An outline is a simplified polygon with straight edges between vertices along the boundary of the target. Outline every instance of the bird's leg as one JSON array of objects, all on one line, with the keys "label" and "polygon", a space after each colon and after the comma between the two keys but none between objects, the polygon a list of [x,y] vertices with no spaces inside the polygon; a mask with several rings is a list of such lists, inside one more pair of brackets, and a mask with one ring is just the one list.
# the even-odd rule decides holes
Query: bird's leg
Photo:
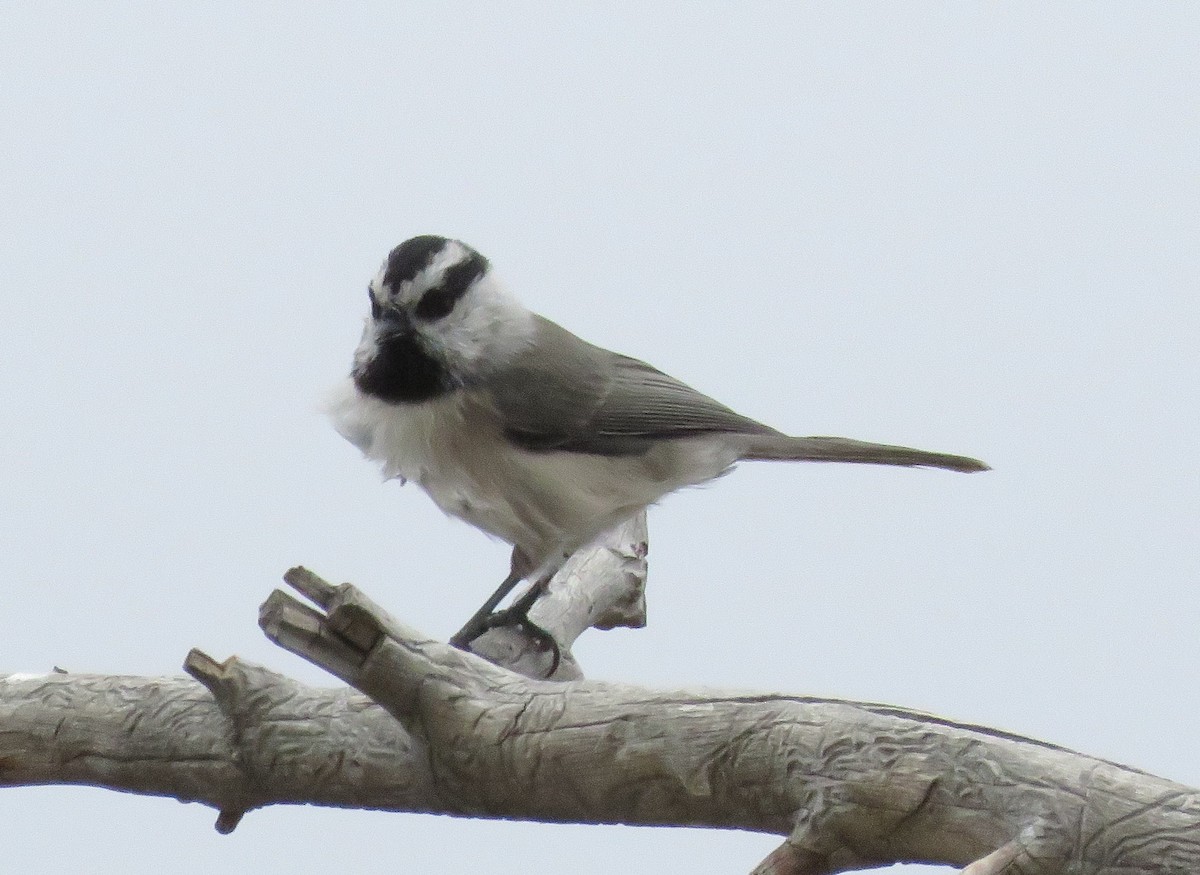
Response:
[{"label": "bird's leg", "polygon": [[552,676],[557,669],[561,658],[561,652],[558,644],[551,634],[528,619],[528,612],[537,600],[545,591],[554,572],[544,574],[537,580],[509,608],[499,611],[495,610],[499,604],[521,580],[526,579],[535,569],[520,548],[514,547],[509,574],[492,595],[455,635],[450,640],[450,644],[459,649],[468,650],[470,643],[490,629],[507,626],[518,627],[543,644],[553,655],[552,667],[546,676]]},{"label": "bird's leg", "polygon": [[498,622],[492,622],[488,626],[525,624],[529,624],[527,613],[546,590],[550,580],[550,576],[544,576],[535,582],[508,608],[493,615],[498,618],[502,615],[507,615],[512,620],[502,619]]},{"label": "bird's leg", "polygon": [[509,574],[495,591],[458,632],[450,640],[450,644],[459,649],[467,649],[470,643],[496,624],[489,622],[498,605],[520,581],[526,578],[535,570],[532,563],[520,547],[514,546],[511,556]]},{"label": "bird's leg", "polygon": [[459,649],[468,649],[469,644],[494,625],[489,622],[497,606],[524,577],[524,571],[518,567],[514,557],[513,569],[496,590],[457,633],[450,640],[450,644]]},{"label": "bird's leg", "polygon": [[450,640],[451,646],[457,647],[461,651],[466,651],[468,645],[495,625],[491,621],[492,613],[496,608],[521,580],[523,575],[510,571],[509,575],[496,589],[480,608]]}]

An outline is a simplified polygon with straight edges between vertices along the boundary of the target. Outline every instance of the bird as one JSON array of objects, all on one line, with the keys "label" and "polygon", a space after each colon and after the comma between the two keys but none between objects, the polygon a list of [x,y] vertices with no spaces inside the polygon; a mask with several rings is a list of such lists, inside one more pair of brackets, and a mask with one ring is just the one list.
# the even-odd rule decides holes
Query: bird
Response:
[{"label": "bird", "polygon": [[[501,625],[521,625],[552,646],[557,667],[559,650],[551,637],[528,620],[528,611],[567,558],[609,530],[676,490],[714,480],[742,461],[811,461],[930,467],[962,472],[988,471],[986,463],[963,456],[827,436],[793,437],[737,412],[644,362],[592,344],[523,306],[494,271],[489,260],[465,242],[437,235],[414,236],[392,249],[368,285],[369,309],[349,374],[332,394],[326,408],[337,431],[380,467],[385,477],[418,484],[441,510],[513,546],[509,574],[449,643],[465,650],[488,629]],[[496,608],[523,579],[530,587],[504,611]]]}]

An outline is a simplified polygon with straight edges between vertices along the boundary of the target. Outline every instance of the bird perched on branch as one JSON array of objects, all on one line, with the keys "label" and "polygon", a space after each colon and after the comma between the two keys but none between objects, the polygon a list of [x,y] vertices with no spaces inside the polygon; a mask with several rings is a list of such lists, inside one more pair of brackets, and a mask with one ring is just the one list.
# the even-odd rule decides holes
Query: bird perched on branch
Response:
[{"label": "bird perched on branch", "polygon": [[[972,458],[834,437],[793,437],[745,417],[643,362],[591,344],[522,306],[495,276],[488,259],[461,241],[430,235],[411,238],[393,249],[368,287],[370,314],[354,357],[351,375],[329,406],[337,430],[392,477],[415,482],[446,512],[514,545],[510,574],[451,642],[461,648],[495,625],[528,624],[526,612],[571,553],[672,491],[711,480],[743,460],[816,461],[935,467],[964,472],[987,470],[988,466]],[[495,609],[523,578],[532,585],[506,612]]]}]

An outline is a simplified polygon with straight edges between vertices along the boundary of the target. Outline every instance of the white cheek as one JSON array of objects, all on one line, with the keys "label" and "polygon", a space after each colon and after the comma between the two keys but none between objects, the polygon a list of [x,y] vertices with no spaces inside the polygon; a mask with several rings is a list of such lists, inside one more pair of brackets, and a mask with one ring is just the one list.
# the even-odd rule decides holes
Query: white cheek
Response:
[{"label": "white cheek", "polygon": [[353,356],[353,360],[356,367],[360,367],[370,362],[377,356],[379,348],[379,337],[373,320],[368,318],[364,320],[364,328],[358,345]]},{"label": "white cheek", "polygon": [[481,365],[495,365],[505,362],[526,348],[534,333],[533,315],[488,274],[476,283],[446,318],[426,335],[452,368],[461,367],[477,370]]}]

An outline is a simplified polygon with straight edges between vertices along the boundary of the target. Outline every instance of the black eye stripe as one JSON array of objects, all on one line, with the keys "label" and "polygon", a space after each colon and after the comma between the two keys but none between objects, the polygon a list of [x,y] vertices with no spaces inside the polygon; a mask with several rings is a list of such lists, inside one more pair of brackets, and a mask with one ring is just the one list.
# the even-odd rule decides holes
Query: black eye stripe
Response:
[{"label": "black eye stripe", "polygon": [[435,235],[422,235],[405,241],[397,246],[389,253],[383,283],[393,289],[397,289],[401,283],[412,280],[427,266],[448,242],[447,238]]},{"label": "black eye stripe", "polygon": [[460,296],[456,296],[443,287],[428,290],[418,303],[414,311],[416,317],[425,320],[432,320],[442,318],[450,313],[453,309],[455,304]]},{"label": "black eye stripe", "polygon": [[454,265],[446,270],[439,286],[428,290],[419,301],[414,311],[417,318],[431,320],[442,318],[450,313],[458,301],[465,295],[467,291],[486,271],[489,265],[487,259],[474,250],[469,249],[466,259]]},{"label": "black eye stripe", "polygon": [[486,258],[472,249],[468,249],[468,255],[466,259],[454,265],[446,270],[440,286],[455,293],[456,297],[461,297],[474,282],[485,273],[489,265]]}]

